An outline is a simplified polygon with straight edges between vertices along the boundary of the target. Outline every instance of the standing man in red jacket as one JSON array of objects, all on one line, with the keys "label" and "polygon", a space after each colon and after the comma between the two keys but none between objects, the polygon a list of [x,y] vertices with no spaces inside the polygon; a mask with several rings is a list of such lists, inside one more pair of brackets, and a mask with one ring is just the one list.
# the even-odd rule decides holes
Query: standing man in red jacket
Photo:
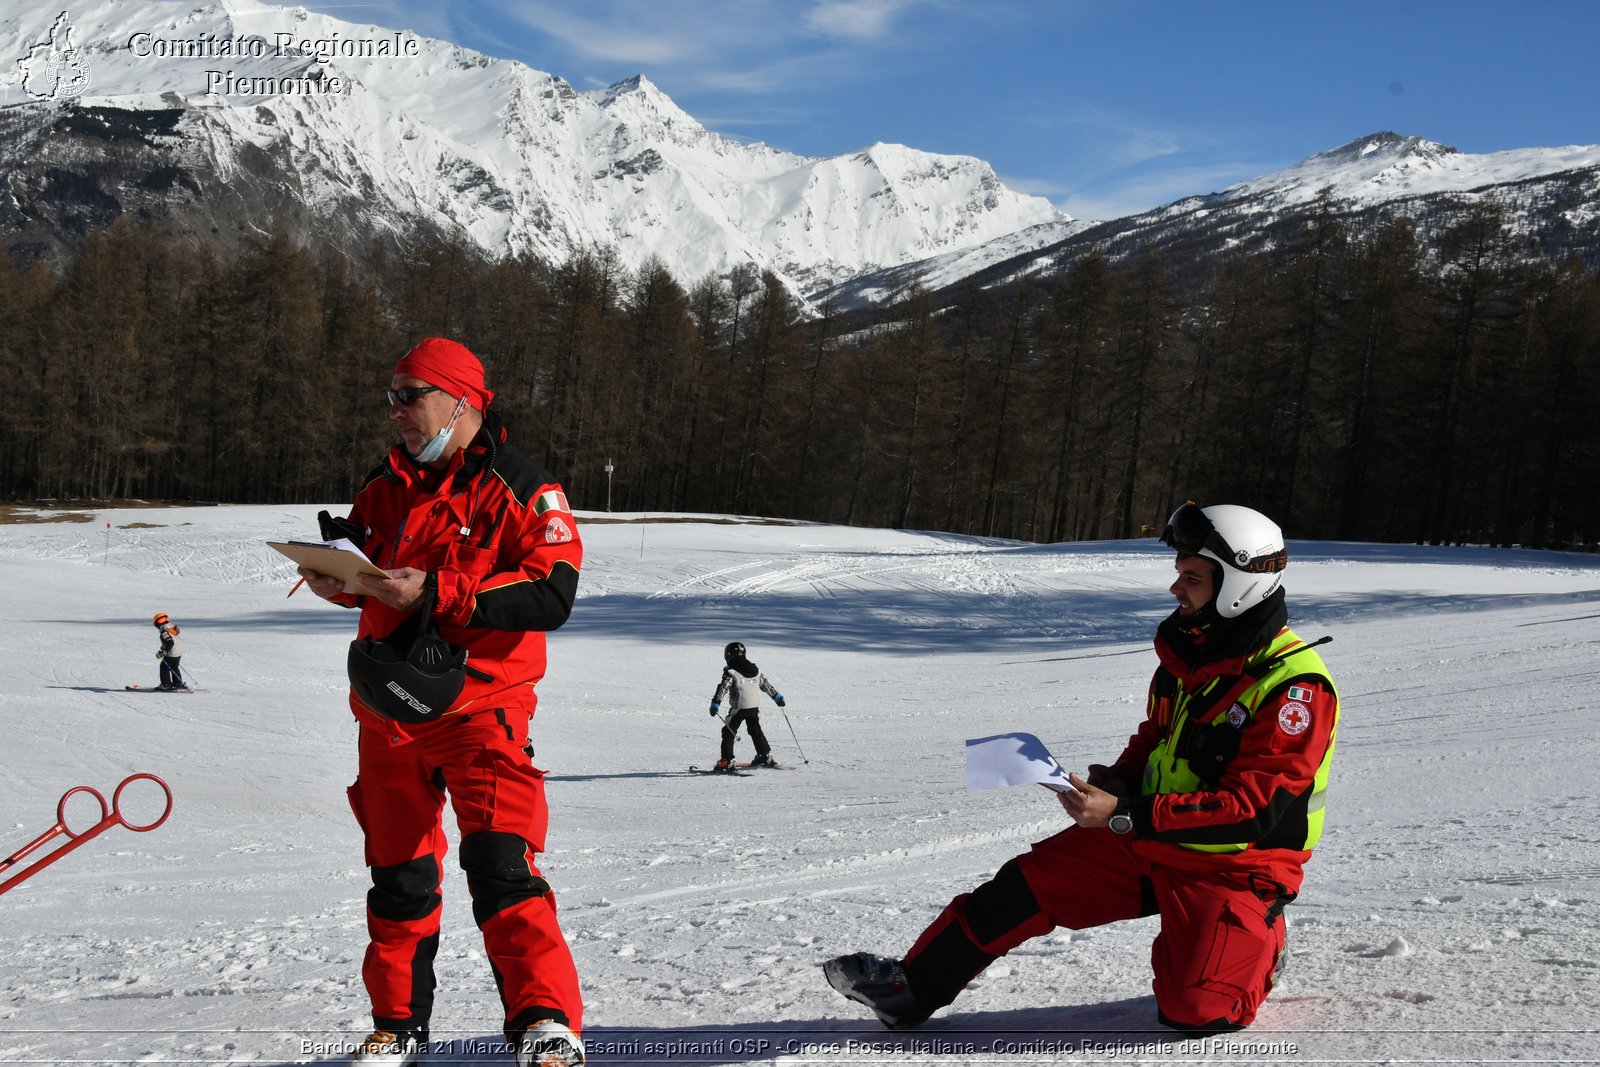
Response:
[{"label": "standing man in red jacket", "polygon": [[396,365],[387,395],[401,441],[359,490],[347,520],[322,515],[324,538],[349,537],[388,577],[362,577],[360,591],[346,592],[338,579],[301,570],[316,595],[360,612],[358,637],[349,654],[350,706],[359,724],[359,770],[348,797],[363,832],[373,885],[368,895],[369,944],[362,973],[372,1004],[374,1031],[350,1062],[391,1067],[414,1063],[427,1046],[440,925],[442,868],[447,849],[441,814],[448,794],[460,830],[459,858],[505,1010],[504,1029],[520,1064],[583,1064],[581,999],[573,957],[559,927],[554,895],[535,863],[548,827],[543,772],[532,765],[529,728],[546,662],[546,632],[562,626],[573,607],[582,555],[577,527],[562,489],[542,467],[506,442],[479,359],[457,342],[429,337],[410,350]]},{"label": "standing man in red jacket", "polygon": [[989,882],[953,900],[900,961],[861,952],[828,961],[824,973],[836,990],[868,1006],[890,1027],[914,1026],[948,1003],[997,957],[1058,927],[1081,929],[1158,913],[1162,921],[1152,952],[1158,1020],[1192,1036],[1235,1031],[1251,1023],[1279,973],[1285,950],[1284,910],[1301,887],[1302,869],[1319,837],[1339,711],[1337,692],[1319,655],[1289,628],[1281,576],[1288,558],[1279,527],[1251,508],[1188,504],[1173,514],[1162,539],[1176,549],[1175,612],[1159,625],[1154,643],[1160,662],[1150,686],[1145,720],[1112,767],[1094,765],[1060,801],[1075,824],[1004,864]]}]

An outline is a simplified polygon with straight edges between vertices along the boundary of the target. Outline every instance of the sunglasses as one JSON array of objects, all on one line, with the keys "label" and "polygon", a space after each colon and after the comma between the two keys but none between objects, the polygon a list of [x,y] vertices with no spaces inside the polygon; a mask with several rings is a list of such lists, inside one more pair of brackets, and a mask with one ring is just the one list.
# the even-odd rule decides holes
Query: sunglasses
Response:
[{"label": "sunglasses", "polygon": [[442,391],[440,387],[432,386],[423,386],[419,387],[405,387],[397,389],[386,389],[386,396],[391,407],[398,406],[410,407],[415,404],[424,396],[431,393]]}]

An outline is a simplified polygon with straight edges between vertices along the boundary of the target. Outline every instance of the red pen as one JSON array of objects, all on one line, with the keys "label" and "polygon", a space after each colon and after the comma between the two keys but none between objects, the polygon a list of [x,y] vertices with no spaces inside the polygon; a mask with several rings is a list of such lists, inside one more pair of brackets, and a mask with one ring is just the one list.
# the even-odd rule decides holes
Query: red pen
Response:
[{"label": "red pen", "polygon": [[287,596],[291,598],[294,594],[301,586],[305,584],[306,579],[303,576],[295,585]]}]

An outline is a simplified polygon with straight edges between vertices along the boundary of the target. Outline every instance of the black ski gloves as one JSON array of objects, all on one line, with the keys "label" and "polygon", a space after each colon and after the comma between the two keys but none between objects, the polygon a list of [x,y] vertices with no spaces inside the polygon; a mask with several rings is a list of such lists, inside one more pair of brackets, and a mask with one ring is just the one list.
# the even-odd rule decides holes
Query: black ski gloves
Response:
[{"label": "black ski gloves", "polygon": [[360,526],[345,518],[335,518],[325,509],[317,514],[322,539],[329,542],[344,538],[349,540],[359,548],[363,547],[365,533]]}]

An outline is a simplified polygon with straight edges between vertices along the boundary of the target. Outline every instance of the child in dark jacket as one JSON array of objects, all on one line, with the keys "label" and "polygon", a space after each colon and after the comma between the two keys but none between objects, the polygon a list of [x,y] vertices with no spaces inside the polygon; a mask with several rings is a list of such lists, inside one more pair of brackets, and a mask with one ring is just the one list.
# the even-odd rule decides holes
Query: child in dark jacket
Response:
[{"label": "child in dark jacket", "polygon": [[162,691],[184,691],[188,689],[180,672],[181,648],[177,638],[181,630],[164,611],[153,616],[153,624],[158,630],[161,647],[156,654],[160,664],[160,682],[157,688]]}]

